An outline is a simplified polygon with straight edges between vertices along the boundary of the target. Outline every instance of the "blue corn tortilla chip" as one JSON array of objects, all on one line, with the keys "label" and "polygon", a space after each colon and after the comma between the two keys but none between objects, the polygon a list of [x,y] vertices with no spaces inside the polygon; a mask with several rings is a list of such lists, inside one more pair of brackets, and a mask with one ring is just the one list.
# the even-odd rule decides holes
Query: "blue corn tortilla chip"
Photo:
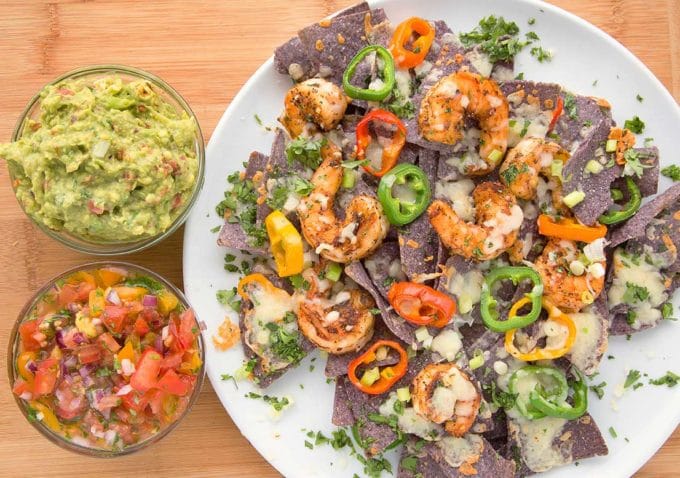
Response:
[{"label": "blue corn tortilla chip", "polygon": [[430,478],[460,478],[472,476],[502,478],[513,478],[515,471],[515,465],[513,461],[504,458],[496,452],[491,444],[481,436],[469,434],[462,437],[476,442],[478,453],[474,453],[462,463],[453,462],[454,466],[447,459],[446,454],[441,445],[435,442],[424,443],[413,436],[408,440],[402,452],[397,478],[414,478],[420,476]]},{"label": "blue corn tortilla chip", "polygon": [[[508,454],[518,462],[517,476],[526,476],[580,460],[596,456],[608,455],[608,448],[597,425],[592,417],[588,413],[575,420],[566,421],[562,427],[549,425],[558,425],[560,419],[549,417],[533,421],[520,421],[512,419],[508,419],[509,443]],[[543,449],[538,449],[536,443],[544,440],[551,442]]]},{"label": "blue corn tortilla chip", "polygon": [[386,16],[382,8],[366,12],[360,12],[330,19],[311,25],[298,32],[300,40],[306,54],[318,75],[340,85],[344,71],[351,60],[361,48],[371,43],[371,32],[376,25],[386,21]]},{"label": "blue corn tortilla chip", "polygon": [[[217,244],[224,247],[239,250],[244,250],[257,255],[263,255],[267,253],[267,246],[254,246],[251,241],[238,222],[231,222],[227,219],[223,225],[218,235]],[[266,155],[256,151],[251,153],[245,169],[245,178],[252,180],[257,176],[260,178],[255,185],[256,188],[260,185],[269,159]]]},{"label": "blue corn tortilla chip", "polygon": [[[399,261],[399,247],[396,242],[390,241],[384,241],[374,252],[370,257],[364,259],[363,264],[372,282],[385,300],[387,301],[387,295],[392,283],[404,278],[401,265],[396,262]],[[392,269],[398,269],[395,275]]]},{"label": "blue corn tortilla chip", "polygon": [[[317,72],[301,42],[300,38],[296,36],[277,48],[274,54],[274,67],[278,73],[289,75],[295,81],[301,81],[314,76]],[[363,2],[347,8],[337,13],[334,18],[360,13],[364,13],[371,10],[367,3]]]},{"label": "blue corn tortilla chip", "polygon": [[[409,280],[421,283],[426,276],[439,272],[437,265],[439,242],[439,237],[431,225],[427,213],[423,213],[415,221],[400,228],[398,242],[402,268]],[[419,149],[417,162],[419,167],[424,171],[428,178],[433,190],[437,175],[438,153],[429,150]]]}]

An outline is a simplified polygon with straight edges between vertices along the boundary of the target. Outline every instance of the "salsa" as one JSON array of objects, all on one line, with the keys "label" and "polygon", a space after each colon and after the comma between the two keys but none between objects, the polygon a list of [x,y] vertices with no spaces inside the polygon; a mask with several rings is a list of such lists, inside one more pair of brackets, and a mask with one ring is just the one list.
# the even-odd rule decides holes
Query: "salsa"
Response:
[{"label": "salsa", "polygon": [[77,271],[59,282],[44,294],[20,324],[14,358],[15,378],[13,391],[24,403],[30,420],[40,420],[45,426],[77,445],[104,450],[120,450],[148,439],[181,417],[188,404],[202,368],[202,358],[198,340],[199,330],[192,310],[184,308],[176,296],[153,278],[116,267]]},{"label": "salsa", "polygon": [[0,144],[0,157],[5,159],[13,175],[16,196],[28,214],[38,222],[56,231],[64,231],[86,240],[114,242],[129,242],[157,235],[168,229],[185,208],[197,183],[198,163],[196,152],[197,123],[184,111],[179,111],[149,81],[142,79],[127,81],[119,76],[111,75],[94,79],[68,79],[47,86],[40,92],[39,115],[26,121],[21,137],[16,142]]}]

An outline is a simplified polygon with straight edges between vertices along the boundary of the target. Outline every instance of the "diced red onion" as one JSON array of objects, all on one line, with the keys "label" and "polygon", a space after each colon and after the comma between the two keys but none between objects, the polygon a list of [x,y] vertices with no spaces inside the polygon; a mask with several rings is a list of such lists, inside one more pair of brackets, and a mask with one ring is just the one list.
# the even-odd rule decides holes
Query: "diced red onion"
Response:
[{"label": "diced red onion", "polygon": [[32,399],[32,395],[30,392],[26,391],[20,395],[21,400],[22,399],[28,401]]},{"label": "diced red onion", "polygon": [[85,378],[91,374],[91,368],[87,365],[83,365],[78,371],[81,377]]},{"label": "diced red onion", "polygon": [[169,334],[169,326],[164,326],[161,332],[161,336],[162,340],[168,339],[167,338]]},{"label": "diced red onion", "polygon": [[68,374],[68,370],[65,364],[65,362],[63,358],[61,361],[60,359],[60,368],[61,376],[65,376]]},{"label": "diced red onion", "polygon": [[100,412],[105,419],[108,420],[110,419],[111,411],[113,409],[109,408],[107,408],[103,410],[100,410]]},{"label": "diced red onion", "polygon": [[104,392],[102,389],[98,389],[94,391],[94,395],[95,399],[97,402],[101,400],[104,396]]},{"label": "diced red onion", "polygon": [[145,295],[142,300],[142,305],[146,307],[157,307],[157,297],[153,295]]},{"label": "diced red onion", "polygon": [[109,445],[113,445],[117,437],[117,432],[114,430],[109,429],[105,433],[105,440],[108,446]]},{"label": "diced red onion", "polygon": [[118,396],[124,396],[131,392],[133,390],[132,389],[131,385],[127,384],[125,386],[121,387],[119,391],[115,394]]},{"label": "diced red onion", "polygon": [[72,368],[76,366],[77,360],[75,356],[73,355],[70,356],[64,360],[64,363],[67,368]]},{"label": "diced red onion", "polygon": [[75,314],[80,311],[81,307],[76,303],[69,303],[67,307],[68,310],[73,314]]},{"label": "diced red onion", "polygon": [[34,373],[36,372],[38,368],[36,363],[34,361],[30,360],[26,363],[26,369],[31,372]]},{"label": "diced red onion", "polygon": [[63,331],[61,330],[57,330],[55,334],[55,336],[56,342],[60,349],[65,349],[66,347],[65,342],[64,344]]},{"label": "diced red onion", "polygon": [[83,378],[83,385],[87,388],[88,388],[94,385],[95,383],[94,379],[90,376],[87,376]]},{"label": "diced red onion", "polygon": [[106,297],[106,300],[110,303],[114,304],[115,305],[121,305],[122,303],[120,298],[117,293],[115,289],[111,288],[108,293]]},{"label": "diced red onion", "polygon": [[79,332],[75,334],[74,335],[73,339],[75,343],[79,345],[85,342],[86,342],[86,338],[84,337],[82,333]]},{"label": "diced red onion", "polygon": [[154,347],[159,353],[163,353],[163,340],[161,335],[157,335],[155,338],[154,343]]}]

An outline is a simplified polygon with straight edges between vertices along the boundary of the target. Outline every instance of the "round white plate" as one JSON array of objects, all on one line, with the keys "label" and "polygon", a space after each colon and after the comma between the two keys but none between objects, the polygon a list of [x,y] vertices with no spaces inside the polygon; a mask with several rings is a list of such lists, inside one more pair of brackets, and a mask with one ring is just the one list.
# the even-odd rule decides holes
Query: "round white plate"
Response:
[{"label": "round white plate", "polygon": [[[275,125],[291,80],[276,73],[269,58],[246,83],[221,118],[208,145],[205,187],[186,225],[184,241],[184,280],[186,293],[201,319],[207,324],[207,373],[222,403],[243,434],[270,463],[287,477],[346,477],[362,473],[362,467],[344,451],[336,451],[326,445],[311,450],[305,446],[306,432],[319,430],[330,436],[334,385],[327,383],[323,375],[325,360],[313,354],[269,388],[266,394],[292,397],[294,404],[276,417],[269,404],[243,396],[256,388],[249,383],[239,382],[236,390],[233,381],[221,381],[221,374],[231,374],[242,365],[243,353],[240,345],[226,352],[217,351],[209,339],[226,315],[237,322],[237,315],[216,301],[215,291],[235,287],[239,275],[226,273],[223,267],[224,249],[216,245],[217,234],[210,230],[221,223],[213,208],[223,197],[227,175],[241,167],[251,151],[258,150],[268,154],[273,136],[255,122],[253,115],[257,114],[266,125]],[[606,97],[611,102],[615,119],[620,123],[636,114],[646,122],[645,136],[653,137],[661,152],[661,164],[671,164],[675,153],[680,121],[680,109],[673,98],[647,68],[618,42],[583,20],[548,4],[527,0],[420,0],[372,1],[372,7],[383,7],[394,23],[415,15],[430,19],[444,19],[455,32],[471,30],[482,17],[495,14],[517,22],[523,32],[535,30],[541,38],[540,45],[553,51],[553,62],[540,64],[525,51],[517,57],[515,72],[524,72],[526,79],[559,83],[580,94]],[[545,473],[545,477],[588,476],[622,477],[631,475],[654,454],[680,422],[680,386],[672,389],[647,385],[618,397],[613,394],[617,384],[622,384],[629,369],[637,369],[651,377],[663,375],[667,370],[680,372],[680,323],[666,322],[655,329],[636,335],[629,342],[623,337],[612,337],[608,353],[615,359],[604,360],[595,383],[607,381],[606,394],[601,401],[591,394],[590,409],[609,445],[611,454]],[[613,438],[607,430],[613,426],[619,438]],[[661,189],[668,187],[669,180],[661,178]],[[534,26],[527,26],[527,19],[536,18]],[[638,93],[645,99],[641,104],[635,99]]]}]

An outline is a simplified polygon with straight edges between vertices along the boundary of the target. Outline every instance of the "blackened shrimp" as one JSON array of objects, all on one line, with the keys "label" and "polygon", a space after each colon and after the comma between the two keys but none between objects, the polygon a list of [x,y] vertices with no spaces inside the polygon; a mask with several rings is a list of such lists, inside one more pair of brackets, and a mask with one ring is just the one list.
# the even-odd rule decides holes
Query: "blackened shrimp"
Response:
[{"label": "blackened shrimp", "polygon": [[312,78],[297,84],[288,91],[284,101],[284,113],[279,117],[279,121],[286,129],[292,138],[299,136],[311,123],[312,134],[317,127],[326,132],[332,129],[343,119],[348,103],[348,99],[341,88],[327,80],[319,78]]}]

